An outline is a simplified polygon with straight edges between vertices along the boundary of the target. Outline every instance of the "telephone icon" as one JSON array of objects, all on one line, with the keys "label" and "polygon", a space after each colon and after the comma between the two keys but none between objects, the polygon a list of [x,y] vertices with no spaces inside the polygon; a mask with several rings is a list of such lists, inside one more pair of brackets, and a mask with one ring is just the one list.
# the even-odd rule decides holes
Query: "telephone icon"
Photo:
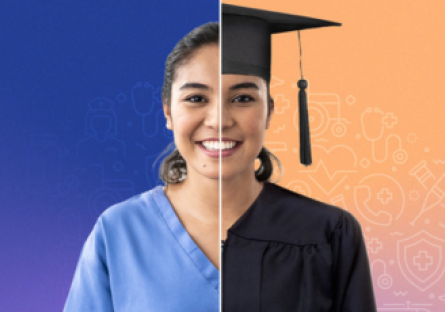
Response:
[{"label": "telephone icon", "polygon": [[365,185],[366,186],[359,186],[355,187],[354,192],[354,198],[356,206],[362,216],[367,220],[372,223],[379,225],[390,225],[392,222],[392,216],[389,212],[382,210],[372,209],[369,205],[370,200],[371,202],[372,196],[370,187]]}]

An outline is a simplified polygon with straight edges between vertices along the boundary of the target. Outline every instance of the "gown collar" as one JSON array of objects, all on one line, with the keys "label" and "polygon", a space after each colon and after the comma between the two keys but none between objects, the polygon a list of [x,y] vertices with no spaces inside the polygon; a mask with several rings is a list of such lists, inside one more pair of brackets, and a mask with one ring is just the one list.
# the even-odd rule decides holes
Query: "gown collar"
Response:
[{"label": "gown collar", "polygon": [[[323,202],[315,200],[304,195],[287,189],[271,182],[265,182],[262,190],[259,195],[251,205],[244,213],[228,230],[228,240],[231,234],[248,240],[276,242],[301,245],[302,244],[320,244],[328,242],[328,238],[332,233],[338,221],[341,214],[341,210]],[[315,237],[313,234],[313,227],[324,228],[325,236]]]},{"label": "gown collar", "polygon": [[273,184],[269,182],[265,181],[263,184],[263,187],[259,194],[255,200],[249,207],[233,224],[228,230],[228,232],[237,233],[241,233],[248,224],[254,212],[258,207],[260,202],[262,202],[273,187]]}]

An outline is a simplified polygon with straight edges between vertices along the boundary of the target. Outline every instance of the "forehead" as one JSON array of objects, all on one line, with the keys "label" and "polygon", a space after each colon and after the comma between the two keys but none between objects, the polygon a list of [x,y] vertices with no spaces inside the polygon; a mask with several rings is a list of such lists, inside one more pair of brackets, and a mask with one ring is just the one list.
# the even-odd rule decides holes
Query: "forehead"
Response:
[{"label": "forehead", "polygon": [[257,76],[249,75],[228,74],[224,74],[221,76],[222,82],[222,87],[226,89],[227,89],[236,84],[247,83],[252,83],[257,84],[260,90],[265,89],[267,89],[267,85],[266,81],[262,78]]},{"label": "forehead", "polygon": [[217,44],[203,46],[192,53],[192,54],[186,61],[179,65],[176,71],[173,85],[177,85],[194,80],[192,81],[208,84],[219,84],[219,49]]}]

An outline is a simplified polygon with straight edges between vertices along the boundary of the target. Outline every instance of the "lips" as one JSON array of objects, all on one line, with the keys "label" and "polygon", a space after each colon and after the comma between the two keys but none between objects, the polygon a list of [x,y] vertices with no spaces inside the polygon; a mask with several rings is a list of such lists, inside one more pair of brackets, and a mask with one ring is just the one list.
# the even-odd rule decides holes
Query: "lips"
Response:
[{"label": "lips", "polygon": [[209,150],[217,150],[221,149],[222,150],[226,150],[234,148],[237,144],[240,144],[236,141],[204,141],[200,143],[200,144]]},{"label": "lips", "polygon": [[[243,142],[241,141],[235,141],[233,142],[237,142],[234,146],[228,149],[209,149],[204,146],[203,143],[199,142],[197,143],[200,148],[206,155],[211,157],[214,158],[218,158],[220,154],[222,156],[220,157],[225,157],[233,155],[240,147],[241,146]],[[214,141],[217,142],[219,141]]]},{"label": "lips", "polygon": [[[200,143],[206,141],[219,141],[219,138],[217,137],[208,137],[210,138],[206,138],[195,142]],[[242,140],[238,140],[233,138],[226,137],[222,137],[221,140],[222,141],[233,141],[238,143],[243,141]]]},{"label": "lips", "polygon": [[229,137],[221,137],[221,145],[218,137],[210,137],[197,141],[196,142],[203,152],[207,155],[213,157],[219,157],[220,152],[222,157],[229,156],[236,152],[244,142],[241,140]]}]

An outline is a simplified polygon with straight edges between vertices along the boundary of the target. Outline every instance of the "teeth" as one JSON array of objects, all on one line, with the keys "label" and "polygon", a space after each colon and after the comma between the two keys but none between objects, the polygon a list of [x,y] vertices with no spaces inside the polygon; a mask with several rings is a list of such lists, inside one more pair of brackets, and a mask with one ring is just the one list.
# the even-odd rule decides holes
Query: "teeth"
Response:
[{"label": "teeth", "polygon": [[202,144],[206,149],[211,150],[216,150],[223,149],[221,150],[229,149],[233,148],[236,144],[236,142],[234,141],[222,141],[221,144],[222,142],[221,146],[219,141],[203,141]]}]

